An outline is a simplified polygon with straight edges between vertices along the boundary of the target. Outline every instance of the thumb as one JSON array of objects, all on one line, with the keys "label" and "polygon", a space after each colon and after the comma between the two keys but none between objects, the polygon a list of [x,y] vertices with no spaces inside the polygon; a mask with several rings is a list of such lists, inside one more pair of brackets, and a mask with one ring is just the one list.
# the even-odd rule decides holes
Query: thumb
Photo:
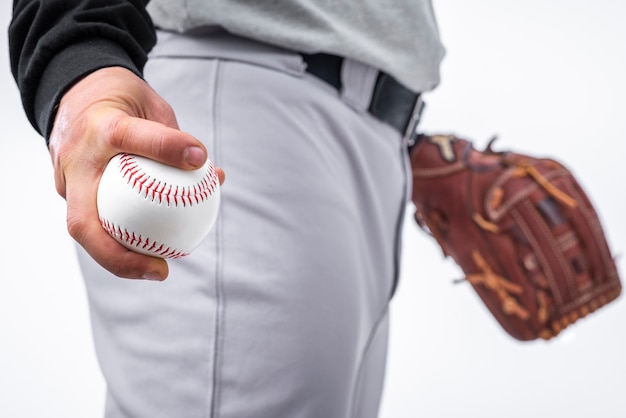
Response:
[{"label": "thumb", "polygon": [[137,117],[125,116],[118,120],[110,134],[110,144],[114,149],[124,152],[143,156],[168,165],[187,170],[196,169],[202,166],[207,158],[207,151],[204,145],[197,139],[191,135],[179,130],[174,120],[168,122],[169,126],[157,121],[149,120]]}]

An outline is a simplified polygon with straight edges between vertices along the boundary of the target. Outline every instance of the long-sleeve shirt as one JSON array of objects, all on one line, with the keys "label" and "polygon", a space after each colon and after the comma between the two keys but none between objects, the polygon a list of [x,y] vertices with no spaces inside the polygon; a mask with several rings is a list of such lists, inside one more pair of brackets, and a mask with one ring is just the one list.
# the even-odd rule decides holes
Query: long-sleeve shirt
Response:
[{"label": "long-sleeve shirt", "polygon": [[304,53],[324,52],[360,60],[390,74],[407,87],[415,91],[428,91],[439,83],[439,66],[444,54],[430,0],[384,0],[354,1],[316,0],[264,1],[250,0],[76,0],[15,0],[9,38],[12,71],[20,90],[25,112],[33,126],[45,137],[50,132],[58,104],[63,94],[78,80],[97,69],[113,66],[122,66],[141,76],[148,53],[156,41],[155,28],[184,32],[198,27],[217,26],[235,34]]}]

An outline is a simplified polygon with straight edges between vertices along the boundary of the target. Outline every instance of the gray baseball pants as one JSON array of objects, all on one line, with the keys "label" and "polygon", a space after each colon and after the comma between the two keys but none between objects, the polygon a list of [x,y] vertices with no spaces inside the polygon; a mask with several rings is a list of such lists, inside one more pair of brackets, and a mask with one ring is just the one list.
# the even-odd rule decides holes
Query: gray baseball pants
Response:
[{"label": "gray baseball pants", "polygon": [[301,55],[221,33],[199,33],[192,37],[161,33],[158,45],[152,53],[145,71],[146,79],[174,108],[181,128],[205,142],[211,159],[226,171],[222,205],[216,226],[201,246],[190,256],[170,262],[170,277],[163,283],[119,279],[105,272],[80,249],[79,258],[88,293],[97,355],[107,383],[106,418],[376,418],[383,386],[388,332],[388,306],[398,271],[399,235],[408,190],[407,155],[399,133],[366,112],[376,74],[371,67],[347,59],[342,68],[343,92],[307,73]]}]

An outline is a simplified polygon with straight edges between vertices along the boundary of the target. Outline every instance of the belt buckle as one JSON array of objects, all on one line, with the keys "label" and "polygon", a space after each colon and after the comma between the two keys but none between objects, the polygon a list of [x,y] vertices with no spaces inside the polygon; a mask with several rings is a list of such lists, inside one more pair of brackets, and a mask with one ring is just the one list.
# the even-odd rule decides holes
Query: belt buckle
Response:
[{"label": "belt buckle", "polygon": [[417,98],[414,106],[412,114],[406,128],[403,139],[406,144],[410,147],[414,145],[416,141],[418,134],[417,130],[420,122],[422,113],[425,106],[425,103],[422,98],[421,93]]}]

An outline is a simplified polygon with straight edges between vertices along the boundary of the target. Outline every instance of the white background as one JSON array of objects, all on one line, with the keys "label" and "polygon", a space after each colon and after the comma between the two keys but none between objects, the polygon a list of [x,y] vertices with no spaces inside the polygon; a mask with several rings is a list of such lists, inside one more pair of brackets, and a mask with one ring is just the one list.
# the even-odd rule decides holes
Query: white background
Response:
[{"label": "white background", "polygon": [[[440,0],[435,6],[447,55],[442,68],[442,84],[429,96],[423,129],[464,134],[482,148],[492,134],[499,134],[498,148],[556,157],[572,168],[598,207],[613,250],[618,256],[626,251],[624,164],[626,153],[626,24],[626,3],[619,0],[568,0],[482,1]],[[614,418],[626,416],[626,361],[622,353],[626,348],[625,303],[622,299],[574,325],[553,342],[517,343],[501,331],[468,285],[451,285],[462,274],[409,219],[404,230],[404,256],[401,285],[393,303],[389,365],[381,418],[443,417],[510,418],[523,417]],[[71,241],[66,232],[64,202],[55,193],[49,157],[43,142],[27,123],[8,69],[6,31],[2,31],[0,45],[0,115],[2,123],[0,162],[0,209],[2,217],[0,248],[0,418],[85,418],[101,416],[104,386],[93,351],[86,300]],[[0,4],[0,23],[6,28],[10,19],[10,1]],[[621,273],[625,272],[623,256],[617,263]]]}]

